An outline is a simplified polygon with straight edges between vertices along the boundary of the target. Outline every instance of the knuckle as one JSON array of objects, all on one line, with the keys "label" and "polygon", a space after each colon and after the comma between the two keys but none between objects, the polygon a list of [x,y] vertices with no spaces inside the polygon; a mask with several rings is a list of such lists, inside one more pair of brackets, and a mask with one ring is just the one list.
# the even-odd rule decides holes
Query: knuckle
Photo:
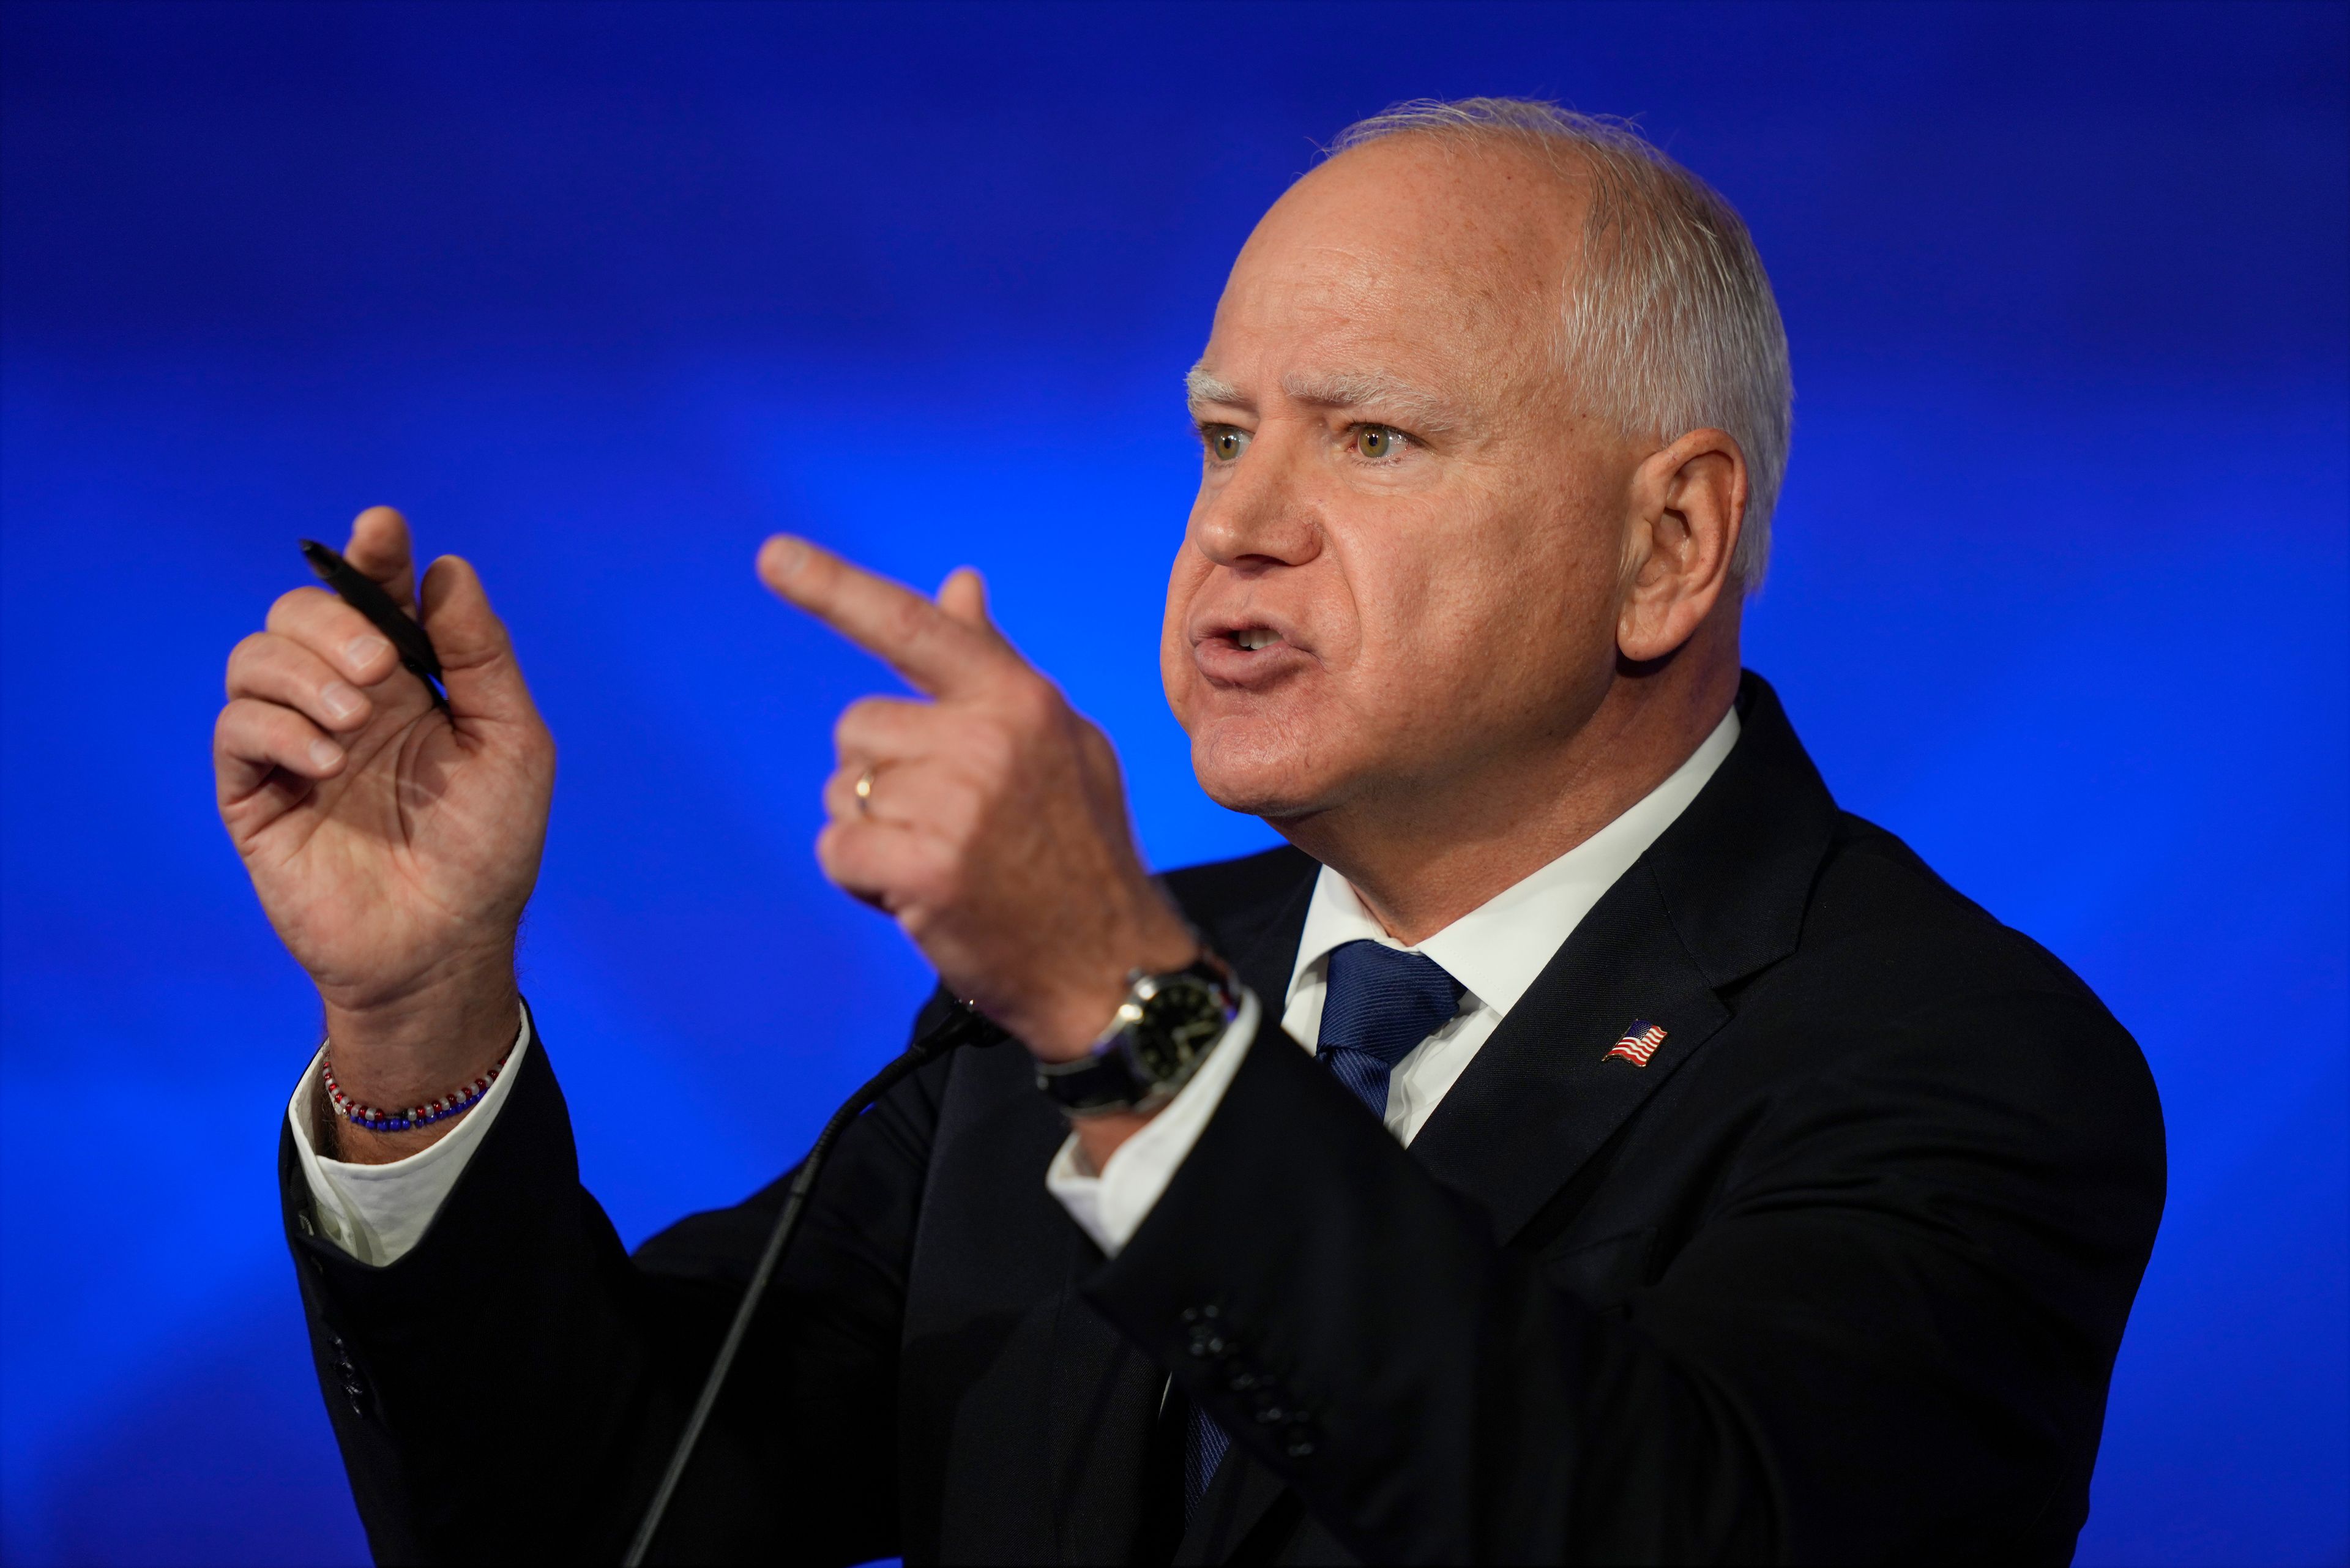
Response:
[{"label": "knuckle", "polygon": [[931,606],[910,594],[893,596],[884,615],[885,625],[894,639],[909,645],[925,639],[931,628]]},{"label": "knuckle", "polygon": [[241,698],[227,704],[221,712],[215,727],[216,739],[224,745],[250,753],[261,751],[278,739],[282,726],[274,721],[285,711],[251,698]]},{"label": "knuckle", "polygon": [[1007,683],[1004,697],[1005,707],[1015,721],[1024,728],[1038,731],[1045,730],[1057,720],[1059,706],[1058,695],[1049,682],[1032,672],[1024,672]]},{"label": "knuckle", "polygon": [[289,628],[307,622],[316,615],[321,599],[328,597],[321,588],[304,587],[287,591],[273,602],[265,619],[265,627],[272,632],[286,632]]},{"label": "knuckle", "polygon": [[231,649],[226,665],[225,675],[227,689],[232,696],[237,695],[267,664],[277,639],[273,632],[256,631],[240,639]]},{"label": "knuckle", "polygon": [[836,881],[847,880],[846,847],[852,825],[834,821],[826,825],[817,834],[815,847],[819,867],[828,877]]},{"label": "knuckle", "polygon": [[853,701],[842,711],[834,728],[836,749],[843,751],[853,749],[862,741],[869,740],[882,724],[885,706],[882,699],[868,697]]}]

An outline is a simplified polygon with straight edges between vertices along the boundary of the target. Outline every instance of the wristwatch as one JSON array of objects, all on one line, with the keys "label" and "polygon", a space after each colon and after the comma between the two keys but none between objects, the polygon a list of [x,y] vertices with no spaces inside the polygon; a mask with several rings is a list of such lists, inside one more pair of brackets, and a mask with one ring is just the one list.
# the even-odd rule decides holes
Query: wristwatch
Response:
[{"label": "wristwatch", "polygon": [[1129,974],[1127,996],[1088,1054],[1068,1062],[1038,1064],[1037,1086],[1072,1116],[1082,1117],[1118,1111],[1152,1109],[1170,1099],[1196,1071],[1239,1009],[1239,990],[1228,967],[1204,950],[1201,958],[1182,970],[1153,974],[1138,969]]}]

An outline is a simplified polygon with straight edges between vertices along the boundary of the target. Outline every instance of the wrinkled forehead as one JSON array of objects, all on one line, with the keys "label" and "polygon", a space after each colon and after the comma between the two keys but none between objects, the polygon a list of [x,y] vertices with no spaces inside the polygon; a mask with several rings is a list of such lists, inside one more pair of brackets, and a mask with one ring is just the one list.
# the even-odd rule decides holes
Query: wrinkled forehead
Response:
[{"label": "wrinkled forehead", "polygon": [[1407,134],[1347,151],[1299,180],[1270,210],[1243,248],[1218,307],[1208,358],[1235,375],[1247,373],[1235,357],[1377,353],[1416,373],[1505,377],[1549,359],[1580,242],[1583,184],[1532,151],[1503,144],[1465,144]]}]

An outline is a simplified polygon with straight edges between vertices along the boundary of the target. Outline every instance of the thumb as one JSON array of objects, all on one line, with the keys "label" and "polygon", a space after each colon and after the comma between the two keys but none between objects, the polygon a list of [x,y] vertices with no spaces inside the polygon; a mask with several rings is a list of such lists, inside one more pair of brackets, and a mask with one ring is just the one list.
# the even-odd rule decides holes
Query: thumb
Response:
[{"label": "thumb", "polygon": [[977,631],[1018,658],[1018,652],[1005,634],[993,623],[989,610],[984,579],[975,567],[965,566],[954,569],[941,584],[935,601],[951,619]]},{"label": "thumb", "polygon": [[505,627],[493,611],[475,570],[464,559],[452,556],[436,559],[426,573],[421,589],[421,624],[435,647],[454,719],[518,722],[535,719],[535,708],[523,680]]},{"label": "thumb", "polygon": [[974,567],[960,566],[951,573],[941,585],[936,596],[936,603],[953,619],[975,630],[994,631],[988,613],[984,581]]}]

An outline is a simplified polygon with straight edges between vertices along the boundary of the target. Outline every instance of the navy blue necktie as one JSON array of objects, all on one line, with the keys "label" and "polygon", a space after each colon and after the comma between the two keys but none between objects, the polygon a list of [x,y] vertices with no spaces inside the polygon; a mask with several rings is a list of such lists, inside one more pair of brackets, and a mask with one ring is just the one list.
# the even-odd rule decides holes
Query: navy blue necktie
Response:
[{"label": "navy blue necktie", "polygon": [[1392,1069],[1408,1054],[1455,1015],[1464,987],[1426,955],[1395,950],[1367,939],[1344,944],[1327,955],[1326,993],[1316,1055],[1377,1116],[1385,1116]]},{"label": "navy blue necktie", "polygon": [[[1384,1118],[1393,1067],[1456,1014],[1464,986],[1427,956],[1396,950],[1369,940],[1357,940],[1332,950],[1326,962],[1326,986],[1316,1055],[1375,1116]],[[1184,1456],[1187,1514],[1196,1508],[1230,1446],[1229,1435],[1194,1407]]]}]

